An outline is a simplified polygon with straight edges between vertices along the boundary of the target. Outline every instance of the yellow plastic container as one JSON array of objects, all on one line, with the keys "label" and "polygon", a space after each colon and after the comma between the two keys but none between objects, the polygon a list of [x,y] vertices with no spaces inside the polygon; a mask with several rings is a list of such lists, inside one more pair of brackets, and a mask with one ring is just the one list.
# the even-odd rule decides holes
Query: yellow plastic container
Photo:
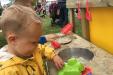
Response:
[{"label": "yellow plastic container", "polygon": [[92,14],[92,21],[90,21],[90,26],[89,24],[90,28],[90,36],[91,42],[100,47],[104,49],[112,54],[113,54],[113,7],[103,7],[99,8],[91,8],[90,10]]}]

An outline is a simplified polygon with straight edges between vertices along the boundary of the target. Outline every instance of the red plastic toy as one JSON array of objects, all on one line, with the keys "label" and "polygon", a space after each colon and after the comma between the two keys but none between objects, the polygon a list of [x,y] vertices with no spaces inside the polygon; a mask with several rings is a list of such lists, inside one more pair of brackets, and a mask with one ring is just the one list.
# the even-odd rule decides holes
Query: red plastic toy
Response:
[{"label": "red plastic toy", "polygon": [[52,41],[51,44],[55,49],[62,47],[61,46],[58,42],[54,41]]},{"label": "red plastic toy", "polygon": [[89,67],[85,67],[85,69],[82,73],[82,75],[92,75],[92,69]]},{"label": "red plastic toy", "polygon": [[62,28],[61,33],[65,34],[66,35],[67,34],[72,30],[73,26],[72,24],[68,24],[66,25]]}]

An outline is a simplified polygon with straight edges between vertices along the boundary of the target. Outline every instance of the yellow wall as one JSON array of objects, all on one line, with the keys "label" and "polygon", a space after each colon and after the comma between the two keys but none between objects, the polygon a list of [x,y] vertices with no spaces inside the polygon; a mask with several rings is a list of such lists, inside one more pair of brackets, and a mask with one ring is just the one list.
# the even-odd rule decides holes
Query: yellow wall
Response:
[{"label": "yellow wall", "polygon": [[105,8],[106,7],[102,8],[91,8],[92,18],[92,22],[91,20],[89,27],[90,25],[90,36],[91,42],[92,42],[98,46],[104,49],[113,54],[113,7],[109,7]]}]

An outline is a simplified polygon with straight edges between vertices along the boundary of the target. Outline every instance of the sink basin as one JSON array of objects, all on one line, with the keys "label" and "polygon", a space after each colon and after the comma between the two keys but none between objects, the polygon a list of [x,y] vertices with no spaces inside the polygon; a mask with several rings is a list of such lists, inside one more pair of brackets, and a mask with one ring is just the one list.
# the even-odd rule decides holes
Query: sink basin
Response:
[{"label": "sink basin", "polygon": [[71,57],[75,57],[76,58],[81,57],[85,59],[86,60],[91,60],[94,56],[94,55],[90,50],[83,48],[69,48],[65,49],[60,52],[59,51],[59,56],[65,61],[69,59]]},{"label": "sink basin", "polygon": [[[90,50],[83,48],[67,48],[65,49],[60,51],[59,54],[59,55],[65,62],[72,57],[75,57],[76,59],[79,58],[77,59],[82,58],[84,59],[84,60],[88,62],[89,61],[93,59],[94,55]],[[53,63],[54,62],[47,61],[46,63],[47,75],[57,75],[57,71],[58,72]]]}]

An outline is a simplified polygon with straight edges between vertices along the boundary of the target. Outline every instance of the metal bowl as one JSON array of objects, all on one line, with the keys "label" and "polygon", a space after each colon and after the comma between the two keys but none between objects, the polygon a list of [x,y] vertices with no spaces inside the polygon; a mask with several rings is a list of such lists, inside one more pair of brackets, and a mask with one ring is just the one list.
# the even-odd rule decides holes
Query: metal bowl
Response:
[{"label": "metal bowl", "polygon": [[[59,55],[65,62],[72,57],[75,57],[76,59],[79,58],[77,59],[82,58],[84,59],[83,62],[85,63],[86,60],[87,62],[93,59],[94,55],[90,50],[83,48],[67,48],[65,49],[60,51],[59,54]],[[46,63],[47,75],[57,75],[58,70],[56,68],[53,63],[54,62],[47,61]]]}]

